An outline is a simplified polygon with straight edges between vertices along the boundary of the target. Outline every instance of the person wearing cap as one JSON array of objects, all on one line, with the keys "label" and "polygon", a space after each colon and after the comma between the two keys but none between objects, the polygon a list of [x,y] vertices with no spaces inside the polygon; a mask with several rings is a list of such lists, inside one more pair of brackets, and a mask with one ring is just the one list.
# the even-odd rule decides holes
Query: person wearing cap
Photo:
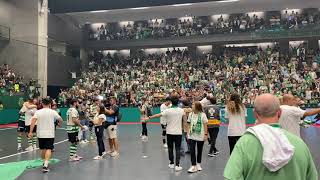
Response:
[{"label": "person wearing cap", "polygon": [[274,95],[268,94],[262,94],[255,99],[254,106],[254,115],[257,120],[256,126],[247,129],[246,133],[238,140],[230,157],[224,171],[224,179],[227,180],[295,180],[318,180],[317,170],[313,161],[312,156],[307,146],[302,139],[291,133],[283,129],[279,123],[279,119],[281,115],[282,111],[279,100]]},{"label": "person wearing cap", "polygon": [[59,127],[62,123],[62,119],[60,115],[55,111],[51,109],[50,110],[51,103],[51,99],[47,98],[46,98],[42,100],[43,108],[43,109],[36,111],[34,115],[31,120],[31,123],[29,132],[28,137],[32,139],[33,133],[34,128],[35,130],[35,126],[37,123],[37,135],[39,144],[39,148],[41,151],[41,157],[43,161],[44,161],[42,170],[43,172],[47,172],[49,171],[48,166],[50,158],[51,160],[52,150],[54,147],[55,129],[54,120],[57,120]]}]

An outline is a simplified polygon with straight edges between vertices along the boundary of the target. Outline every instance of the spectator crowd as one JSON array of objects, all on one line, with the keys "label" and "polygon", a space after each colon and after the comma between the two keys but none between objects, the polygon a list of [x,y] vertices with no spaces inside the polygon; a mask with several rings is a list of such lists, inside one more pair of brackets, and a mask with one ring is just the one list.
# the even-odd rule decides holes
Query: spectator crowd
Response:
[{"label": "spectator crowd", "polygon": [[307,50],[302,45],[292,49],[290,55],[284,55],[280,53],[278,47],[268,47],[264,50],[257,48],[232,47],[223,49],[220,53],[203,55],[203,57],[191,58],[187,50],[174,49],[162,54],[153,54],[147,55],[141,52],[135,57],[121,57],[116,54],[112,57],[109,53],[106,57],[101,56],[97,56],[90,62],[88,70],[82,73],[82,75],[77,81],[71,89],[61,91],[58,101],[59,105],[64,105],[68,98],[79,98],[86,102],[98,97],[102,99],[113,96],[117,98],[122,106],[133,106],[139,104],[142,98],[146,98],[154,105],[160,105],[163,99],[173,91],[179,93],[182,98],[186,99],[195,100],[194,98],[202,98],[207,94],[211,93],[217,98],[218,104],[224,104],[230,94],[236,93],[241,95],[243,103],[250,106],[257,95],[268,92],[280,96],[284,93],[291,93],[301,98],[307,105],[314,106],[319,104],[320,90],[320,86],[318,78],[320,75],[320,71],[318,67],[320,62],[320,55],[319,51]]},{"label": "spectator crowd", "polygon": [[39,96],[39,93],[36,88],[36,81],[32,80],[31,80],[27,83],[25,83],[24,78],[21,76],[16,74],[16,72],[7,64],[3,64],[1,65],[0,66],[0,96],[5,96],[24,95],[28,95]]},{"label": "spectator crowd", "polygon": [[110,25],[102,25],[95,30],[89,30],[89,40],[117,40],[140,39],[174,37],[202,35],[241,32],[253,32],[259,30],[266,30],[278,28],[287,29],[295,29],[304,27],[308,25],[316,24],[320,24],[320,14],[318,11],[317,13],[306,11],[300,14],[296,11],[291,12],[286,11],[282,16],[278,15],[269,16],[267,20],[255,14],[251,15],[247,14],[239,15],[230,15],[229,18],[221,16],[214,22],[208,20],[209,17],[192,17],[181,20],[173,21],[160,19],[150,20],[146,23],[141,21],[132,23],[129,22],[118,29]]}]

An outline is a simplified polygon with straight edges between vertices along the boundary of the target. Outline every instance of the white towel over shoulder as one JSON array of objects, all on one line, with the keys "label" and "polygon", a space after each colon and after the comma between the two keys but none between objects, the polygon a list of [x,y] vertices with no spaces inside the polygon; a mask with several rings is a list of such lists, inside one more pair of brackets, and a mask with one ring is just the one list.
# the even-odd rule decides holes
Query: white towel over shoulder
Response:
[{"label": "white towel over shoulder", "polygon": [[262,159],[263,163],[268,169],[269,171],[274,172],[278,171],[280,169],[290,162],[294,154],[294,148],[291,144],[281,128],[275,128],[269,125],[265,124],[261,124],[247,129],[248,132],[251,133],[256,136],[259,140],[263,148],[263,155]]}]

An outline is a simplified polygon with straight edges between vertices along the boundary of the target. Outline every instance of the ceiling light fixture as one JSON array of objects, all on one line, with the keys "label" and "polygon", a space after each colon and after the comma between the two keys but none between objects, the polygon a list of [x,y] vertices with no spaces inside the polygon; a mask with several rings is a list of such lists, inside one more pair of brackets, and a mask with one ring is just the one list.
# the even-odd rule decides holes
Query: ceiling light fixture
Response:
[{"label": "ceiling light fixture", "polygon": [[191,3],[187,3],[183,4],[175,4],[171,6],[177,7],[184,6],[189,6],[194,4]]},{"label": "ceiling light fixture", "polygon": [[234,2],[241,1],[239,0],[223,0],[221,1],[215,1],[218,3],[223,3]]},{"label": "ceiling light fixture", "polygon": [[132,10],[136,10],[149,9],[151,7],[138,7],[134,8],[129,8]]},{"label": "ceiling light fixture", "polygon": [[108,12],[110,10],[99,10],[95,11],[88,11],[91,13],[99,13]]}]

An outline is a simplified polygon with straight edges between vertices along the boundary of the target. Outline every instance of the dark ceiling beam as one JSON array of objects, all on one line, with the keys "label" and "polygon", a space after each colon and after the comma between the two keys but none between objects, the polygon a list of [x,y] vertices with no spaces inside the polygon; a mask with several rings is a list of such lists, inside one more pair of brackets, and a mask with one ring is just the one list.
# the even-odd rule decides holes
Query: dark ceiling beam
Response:
[{"label": "dark ceiling beam", "polygon": [[194,3],[214,1],[221,1],[219,0],[49,0],[49,8],[52,14],[53,13],[69,13],[74,12],[93,11],[100,10],[123,9],[130,8],[145,7],[155,6],[172,5],[177,4]]}]

